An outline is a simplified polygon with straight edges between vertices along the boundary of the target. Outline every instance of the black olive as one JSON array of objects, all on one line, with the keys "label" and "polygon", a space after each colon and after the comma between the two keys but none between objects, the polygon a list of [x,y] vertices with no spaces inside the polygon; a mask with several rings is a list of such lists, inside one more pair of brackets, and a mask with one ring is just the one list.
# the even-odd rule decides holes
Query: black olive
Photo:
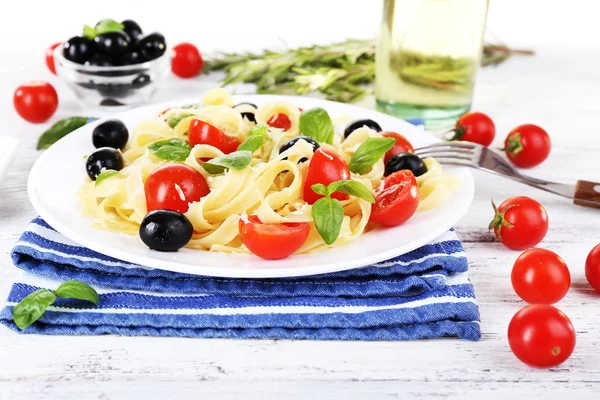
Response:
[{"label": "black olive", "polygon": [[85,65],[96,66],[112,66],[114,65],[112,60],[109,56],[102,54],[94,54],[89,60],[85,62]]},{"label": "black olive", "polygon": [[191,240],[193,233],[193,226],[187,217],[178,211],[160,209],[152,211],[145,216],[140,226],[139,235],[142,241],[151,249],[159,251],[176,251],[185,246]]},{"label": "black olive", "polygon": [[128,130],[124,123],[119,120],[114,119],[103,122],[95,127],[92,133],[92,141],[95,148],[108,147],[118,149],[123,149],[127,143],[129,136]]},{"label": "black olive", "polygon": [[370,119],[362,119],[354,121],[347,126],[344,131],[344,137],[346,138],[353,132],[357,129],[364,126],[381,133],[382,129],[378,123]]},{"label": "black olive", "polygon": [[144,87],[151,83],[152,81],[151,77],[149,75],[145,74],[141,74],[135,78],[132,82],[131,86],[135,89],[139,89]]},{"label": "black olive", "polygon": [[77,36],[73,37],[63,44],[63,56],[68,60],[79,64],[83,64],[92,57],[94,50],[94,42],[89,39],[82,37]]},{"label": "black olive", "polygon": [[114,99],[110,98],[106,98],[101,101],[99,105],[101,106],[114,107],[124,106],[125,104],[118,101]]},{"label": "black olive", "polygon": [[257,108],[256,104],[244,102],[236,105],[232,108],[241,113],[242,118],[246,118],[250,122],[256,123],[255,113]]},{"label": "black olive", "polygon": [[94,41],[95,43],[96,51],[115,58],[119,57],[127,52],[130,47],[130,39],[127,34],[121,31],[114,31],[101,34],[95,37]]},{"label": "black olive", "polygon": [[125,53],[124,55],[120,57],[118,61],[118,65],[124,66],[125,65],[132,65],[142,63],[146,61],[141,55],[140,53],[136,51],[132,51],[132,52]]},{"label": "black olive", "polygon": [[88,175],[92,180],[96,180],[97,177],[103,169],[121,170],[124,166],[124,161],[120,152],[114,148],[106,147],[104,148],[100,148],[89,156],[86,161],[86,170]]},{"label": "black olive", "polygon": [[402,170],[408,170],[412,171],[415,177],[420,176],[424,174],[428,171],[427,167],[421,158],[414,154],[410,153],[399,153],[394,156],[388,160],[385,167],[385,171],[384,175],[387,176],[395,172]]},{"label": "black olive", "polygon": [[143,34],[143,32],[140,26],[135,21],[131,20],[126,20],[122,21],[123,27],[124,25],[123,31],[128,34],[132,42],[136,42],[142,38]]},{"label": "black olive", "polygon": [[148,60],[153,60],[161,56],[165,53],[166,49],[166,43],[165,39],[163,35],[159,33],[152,33],[140,39],[139,45],[139,49],[143,57]]},{"label": "black olive", "polygon": [[[320,147],[319,143],[312,138],[307,136],[299,136],[291,139],[284,143],[281,147],[279,153],[280,154],[294,146],[300,139],[302,139],[308,142],[313,148],[313,152],[314,152]],[[301,159],[300,158],[299,163],[301,163],[309,160],[305,157]],[[288,159],[287,158],[287,157],[283,159],[284,160]]]}]

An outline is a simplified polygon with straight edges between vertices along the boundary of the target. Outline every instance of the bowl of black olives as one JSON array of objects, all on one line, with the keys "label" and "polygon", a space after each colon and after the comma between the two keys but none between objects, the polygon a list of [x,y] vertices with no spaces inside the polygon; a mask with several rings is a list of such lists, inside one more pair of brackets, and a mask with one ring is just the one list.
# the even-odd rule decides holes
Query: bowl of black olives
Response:
[{"label": "bowl of black olives", "polygon": [[54,53],[56,72],[85,104],[92,106],[113,107],[130,107],[148,102],[157,87],[157,83],[169,71],[170,61],[164,36],[157,32],[145,33],[137,22],[132,20],[116,21],[109,18],[98,22],[94,27],[84,25],[82,36],[74,36],[55,49]]}]

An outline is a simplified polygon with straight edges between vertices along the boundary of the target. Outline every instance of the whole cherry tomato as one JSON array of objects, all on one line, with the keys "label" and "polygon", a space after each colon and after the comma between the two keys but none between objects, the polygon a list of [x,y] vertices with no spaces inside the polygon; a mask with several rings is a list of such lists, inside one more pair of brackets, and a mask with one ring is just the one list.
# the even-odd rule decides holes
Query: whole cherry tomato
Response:
[{"label": "whole cherry tomato", "polygon": [[287,257],[292,254],[300,248],[308,237],[310,230],[310,226],[307,222],[293,223],[271,224],[263,224],[257,216],[249,216],[246,220],[242,217],[239,221],[239,232],[241,240],[252,253],[262,258],[271,260],[282,259]]},{"label": "whole cherry tomato", "polygon": [[164,209],[177,211],[183,213],[187,212],[189,207],[189,203],[198,201],[203,197],[209,194],[210,190],[204,177],[195,169],[185,164],[166,164],[153,171],[149,176],[144,185],[147,208],[147,212],[159,209]]},{"label": "whole cherry tomato", "polygon": [[37,123],[41,123],[47,121],[55,112],[58,106],[58,96],[56,91],[49,83],[41,81],[31,81],[19,86],[15,92],[13,98],[13,102],[16,110],[19,115],[28,122]]},{"label": "whole cherry tomato", "polygon": [[382,183],[377,187],[374,194],[376,202],[372,206],[370,221],[385,226],[396,226],[401,224],[408,220],[416,212],[419,202],[419,195],[417,182],[415,177],[410,170],[400,170],[386,177]]},{"label": "whole cherry tomato", "polygon": [[52,73],[56,75],[56,71],[55,67],[54,58],[53,54],[56,47],[60,46],[63,42],[57,42],[48,47],[45,52],[45,61],[48,68]]},{"label": "whole cherry tomato", "polygon": [[495,136],[495,125],[489,116],[480,112],[470,112],[462,115],[457,122],[454,131],[454,137],[450,140],[456,140],[467,141],[480,144],[484,146],[489,146],[492,142]]},{"label": "whole cherry tomato", "polygon": [[522,250],[530,248],[542,241],[546,234],[548,229],[548,217],[545,208],[535,200],[525,196],[519,196],[505,200],[498,208],[492,201],[495,215],[489,225],[489,229],[493,228],[498,240],[508,247],[515,250]]},{"label": "whole cherry tomato", "polygon": [[208,123],[198,119],[193,119],[188,129],[188,138],[191,145],[194,146],[200,144],[210,145],[219,149],[225,154],[235,152],[241,143],[238,139],[228,135],[216,127]]},{"label": "whole cherry tomato", "polygon": [[503,151],[505,151],[509,160],[519,167],[528,168],[538,165],[544,161],[549,155],[551,148],[551,141],[549,136],[545,130],[536,125],[530,124],[525,124],[517,127],[510,132],[505,141]]},{"label": "whole cherry tomato", "polygon": [[511,350],[519,360],[530,366],[540,368],[548,368],[556,366],[567,360],[573,352],[576,342],[576,333],[570,320],[563,312],[550,305],[537,304],[527,306],[516,313],[510,322],[508,329],[508,339]]},{"label": "whole cherry tomato", "polygon": [[385,154],[384,159],[384,163],[387,164],[388,160],[397,154],[404,153],[414,153],[414,149],[411,143],[402,135],[398,133],[394,132],[385,131],[380,133],[384,137],[393,138],[397,141],[392,148]]},{"label": "whole cherry tomato", "polygon": [[171,63],[172,72],[176,75],[182,78],[191,78],[197,76],[201,72],[203,65],[203,59],[198,49],[192,43],[181,43],[173,47],[173,53]]},{"label": "whole cherry tomato", "polygon": [[565,296],[569,289],[571,281],[570,273],[564,260],[555,253],[549,250],[539,248],[535,248],[526,251],[519,256],[515,262],[512,270],[511,277],[512,285],[517,295],[527,302],[533,304],[552,304],[558,302]]},{"label": "whole cherry tomato", "polygon": [[281,130],[286,131],[290,129],[291,125],[291,120],[288,115],[280,113],[279,113],[271,117],[267,123],[268,125],[274,128],[283,129]]},{"label": "whole cherry tomato", "polygon": [[596,292],[600,293],[600,244],[597,244],[591,251],[588,255],[586,260],[585,273],[587,279],[590,284],[596,291]]},{"label": "whole cherry tomato", "polygon": [[[350,171],[346,164],[337,154],[330,150],[322,148],[318,148],[315,152],[310,161],[304,185],[304,192],[303,196],[305,201],[309,204],[313,204],[323,196],[316,193],[312,190],[312,185],[320,183],[326,186],[333,182],[350,179]],[[345,200],[349,197],[347,194],[335,192],[331,197],[340,200]]]}]

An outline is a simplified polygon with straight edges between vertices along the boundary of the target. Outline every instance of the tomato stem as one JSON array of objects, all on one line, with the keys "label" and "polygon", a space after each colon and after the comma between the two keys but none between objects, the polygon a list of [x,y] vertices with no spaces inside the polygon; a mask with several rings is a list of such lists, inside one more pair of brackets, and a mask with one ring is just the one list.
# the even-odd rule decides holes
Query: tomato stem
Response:
[{"label": "tomato stem", "polygon": [[502,241],[501,228],[504,227],[513,227],[513,225],[505,219],[505,215],[508,210],[518,205],[516,204],[512,204],[507,207],[500,213],[492,198],[491,202],[495,213],[494,217],[490,223],[488,227],[490,231],[495,228],[497,228],[496,233],[499,240]]},{"label": "tomato stem", "polygon": [[498,150],[503,151],[505,152],[512,157],[514,157],[518,155],[523,149],[523,145],[521,139],[521,134],[517,132],[513,137],[508,137],[506,141],[507,141],[507,146]]},{"label": "tomato stem", "polygon": [[448,140],[451,141],[458,141],[462,140],[462,138],[466,130],[463,126],[459,125],[454,129],[449,132],[454,132],[454,135]]}]

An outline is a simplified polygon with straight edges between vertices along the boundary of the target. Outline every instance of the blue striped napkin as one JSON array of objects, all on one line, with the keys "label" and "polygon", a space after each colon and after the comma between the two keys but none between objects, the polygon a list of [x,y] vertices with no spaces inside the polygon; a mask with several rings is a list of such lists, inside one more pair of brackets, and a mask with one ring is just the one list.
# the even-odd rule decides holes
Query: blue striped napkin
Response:
[{"label": "blue striped napkin", "polygon": [[318,339],[341,340],[399,340],[453,336],[476,341],[480,337],[479,314],[473,289],[468,279],[466,254],[453,229],[430,244],[397,258],[358,269],[309,277],[270,279],[234,279],[205,277],[151,269],[111,258],[77,245],[54,230],[40,218],[35,218],[14,247],[12,254],[14,264],[25,272],[12,287],[6,305],[0,312],[0,323],[17,330],[11,315],[12,308],[29,293],[40,288],[56,289],[65,280],[78,279],[95,287],[100,295],[98,307],[77,300],[59,299],[36,323],[21,332],[26,333],[74,335],[83,334],[111,334],[194,337]]}]

